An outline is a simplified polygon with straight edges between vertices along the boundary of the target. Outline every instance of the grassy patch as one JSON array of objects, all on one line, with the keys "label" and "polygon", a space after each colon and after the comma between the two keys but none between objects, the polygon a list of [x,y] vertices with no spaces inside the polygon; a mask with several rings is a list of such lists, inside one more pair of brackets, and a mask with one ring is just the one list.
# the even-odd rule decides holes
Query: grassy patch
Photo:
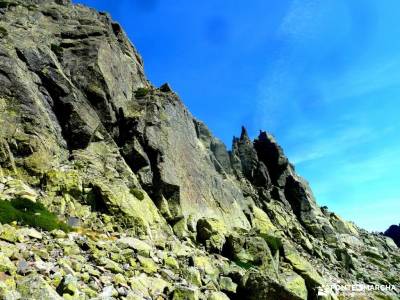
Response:
[{"label": "grassy patch", "polygon": [[138,98],[142,98],[146,96],[149,92],[149,89],[147,88],[138,88],[135,92],[135,97]]},{"label": "grassy patch", "polygon": [[240,267],[246,270],[250,269],[255,267],[255,265],[249,262],[245,262],[237,260],[235,260],[234,263]]},{"label": "grassy patch", "polygon": [[17,6],[17,3],[13,1],[7,0],[0,0],[0,8],[6,8],[14,6],[14,7]]},{"label": "grassy patch", "polygon": [[387,270],[388,268],[387,266],[382,263],[378,260],[374,258],[368,258],[368,261],[373,264],[377,266],[382,269]]},{"label": "grassy patch", "polygon": [[0,223],[10,223],[16,221],[22,225],[26,225],[38,228],[49,231],[56,229],[60,229],[67,232],[71,230],[69,226],[63,222],[58,220],[57,216],[47,210],[42,204],[33,202],[29,200],[20,198],[17,198],[10,201],[0,200]]},{"label": "grassy patch", "polygon": [[0,27],[0,38],[3,38],[7,36],[8,34],[7,30],[3,27],[1,25]]},{"label": "grassy patch", "polygon": [[267,243],[272,253],[273,254],[274,254],[282,248],[282,242],[280,237],[275,236],[267,234],[261,234],[261,235]]},{"label": "grassy patch", "polygon": [[62,55],[63,49],[60,45],[55,44],[51,44],[51,49],[58,57],[61,53]]},{"label": "grassy patch", "polygon": [[0,8],[7,8],[10,3],[9,1],[0,1]]},{"label": "grassy patch", "polygon": [[133,188],[132,190],[131,188],[131,192],[135,197],[136,198],[139,200],[144,200],[144,193],[140,190],[136,188]]}]

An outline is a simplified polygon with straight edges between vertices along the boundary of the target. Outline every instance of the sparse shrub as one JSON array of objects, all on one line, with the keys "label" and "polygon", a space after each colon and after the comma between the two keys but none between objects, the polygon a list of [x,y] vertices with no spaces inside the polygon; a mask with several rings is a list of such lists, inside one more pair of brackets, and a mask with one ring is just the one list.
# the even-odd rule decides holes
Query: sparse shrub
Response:
[{"label": "sparse shrub", "polygon": [[18,211],[13,207],[9,201],[0,200],[0,223],[6,224],[4,223],[10,223],[17,220],[18,218]]},{"label": "sparse shrub", "polygon": [[141,200],[144,200],[144,194],[140,189],[134,188],[132,190],[131,188],[131,192],[137,199]]},{"label": "sparse shrub", "polygon": [[261,235],[267,243],[272,253],[273,254],[274,254],[282,248],[282,243],[281,238],[276,236],[265,234],[261,234]]},{"label": "sparse shrub", "polygon": [[10,201],[0,200],[0,223],[10,223],[16,221],[21,224],[30,226],[38,228],[49,231],[56,229],[60,229],[67,232],[72,229],[66,224],[58,219],[57,216],[47,210],[42,204],[33,202],[29,200],[21,198],[15,198]]},{"label": "sparse shrub", "polygon": [[0,0],[0,8],[5,8],[14,7],[18,5],[18,3],[14,1],[6,0]]},{"label": "sparse shrub", "polygon": [[7,8],[9,6],[10,2],[8,1],[3,0],[1,1],[0,2],[0,8]]},{"label": "sparse shrub", "polygon": [[38,5],[34,4],[28,4],[24,6],[26,7],[26,8],[31,11],[34,10],[36,10],[38,7]]},{"label": "sparse shrub", "polygon": [[0,26],[0,38],[3,38],[7,36],[8,34],[7,30],[3,27]]},{"label": "sparse shrub", "polygon": [[168,115],[163,111],[161,111],[160,114],[160,120],[163,121],[167,121],[168,119]]},{"label": "sparse shrub", "polygon": [[239,260],[235,260],[237,261],[234,261],[236,265],[237,265],[242,268],[246,270],[248,270],[256,266],[254,265],[253,264],[249,262],[244,262]]},{"label": "sparse shrub", "polygon": [[135,92],[135,97],[138,98],[142,98],[146,96],[149,92],[149,89],[147,88],[138,88]]},{"label": "sparse shrub", "polygon": [[51,49],[56,55],[60,55],[62,53],[63,49],[60,45],[55,44],[51,44]]}]

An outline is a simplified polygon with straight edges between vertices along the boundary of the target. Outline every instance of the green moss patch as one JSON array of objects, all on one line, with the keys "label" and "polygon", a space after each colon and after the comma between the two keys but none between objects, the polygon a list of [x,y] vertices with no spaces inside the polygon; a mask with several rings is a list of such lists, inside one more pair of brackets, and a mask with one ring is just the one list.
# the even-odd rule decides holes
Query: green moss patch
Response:
[{"label": "green moss patch", "polygon": [[264,239],[267,243],[272,253],[273,254],[274,254],[282,248],[282,242],[280,237],[268,234],[260,234],[260,236],[264,238]]},{"label": "green moss patch", "polygon": [[0,27],[0,38],[3,38],[7,36],[8,34],[7,30],[3,27],[1,25]]},{"label": "green moss patch", "polygon": [[147,88],[138,88],[135,92],[135,97],[138,98],[142,98],[146,96],[149,92],[149,89]]},{"label": "green moss patch", "polygon": [[7,8],[9,6],[10,2],[8,1],[0,1],[0,8]]},{"label": "green moss patch", "polygon": [[144,194],[140,189],[134,188],[130,190],[132,191],[131,192],[135,197],[136,198],[139,200],[144,200]]},{"label": "green moss patch", "polygon": [[15,6],[14,7],[18,5],[19,4],[14,1],[6,0],[0,0],[0,8],[6,8],[11,7]]},{"label": "green moss patch", "polygon": [[240,267],[246,270],[248,270],[252,268],[253,268],[257,267],[253,264],[249,262],[244,262],[239,260],[235,260],[234,263]]},{"label": "green moss patch", "polygon": [[48,211],[42,204],[33,202],[29,200],[20,198],[17,198],[10,201],[0,200],[0,223],[10,223],[15,221],[21,224],[38,228],[48,231],[56,229],[60,229],[67,232],[72,229],[66,224],[58,219],[56,215]]},{"label": "green moss patch", "polygon": [[58,55],[62,54],[63,50],[63,49],[60,45],[56,44],[51,44],[51,50],[57,55]]}]

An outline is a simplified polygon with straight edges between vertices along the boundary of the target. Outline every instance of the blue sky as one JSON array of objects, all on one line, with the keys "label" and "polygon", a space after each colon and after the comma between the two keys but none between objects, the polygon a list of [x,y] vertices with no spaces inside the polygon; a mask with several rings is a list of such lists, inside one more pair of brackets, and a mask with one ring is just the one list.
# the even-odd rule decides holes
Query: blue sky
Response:
[{"label": "blue sky", "polygon": [[124,28],[144,59],[147,76],[156,86],[168,81],[195,116],[206,122],[214,134],[230,147],[232,136],[240,134],[240,126],[245,125],[252,136],[256,136],[261,128],[273,133],[300,174],[309,181],[319,204],[324,205],[367,230],[385,230],[389,225],[400,223],[400,138],[400,101],[400,27],[398,23],[400,16],[400,5],[397,0],[376,1],[372,0],[257,0],[249,1],[206,0],[202,1],[164,0],[82,0],[76,1],[110,13]]}]

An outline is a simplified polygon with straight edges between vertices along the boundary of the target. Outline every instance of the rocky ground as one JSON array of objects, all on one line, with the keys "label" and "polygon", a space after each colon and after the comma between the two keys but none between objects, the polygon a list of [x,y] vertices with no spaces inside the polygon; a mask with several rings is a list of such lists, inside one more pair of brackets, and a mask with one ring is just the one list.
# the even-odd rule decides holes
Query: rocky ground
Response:
[{"label": "rocky ground", "polygon": [[[231,151],[209,131],[205,124],[194,118],[168,84],[156,88],[146,79],[142,59],[128,39],[119,24],[112,21],[109,15],[63,0],[0,0],[0,201],[23,199],[41,204],[73,228],[68,232],[30,227],[20,221],[0,224],[0,296],[5,299],[286,299],[399,299],[400,251],[391,238],[367,232],[317,204],[306,181],[298,175],[273,137],[264,131],[252,141],[243,127],[240,137],[234,138]],[[329,286],[363,284],[384,289],[352,293],[331,291]]]},{"label": "rocky ground", "polygon": [[1,244],[0,265],[1,283],[0,287],[4,299],[110,299],[118,298],[131,299],[165,299],[169,296],[174,299],[196,299],[201,295],[207,299],[229,299],[221,290],[230,293],[236,292],[237,286],[228,275],[232,272],[243,271],[227,259],[220,256],[211,256],[203,250],[196,248],[191,242],[181,242],[175,238],[156,243],[148,239],[142,240],[123,233],[114,232],[110,234],[90,232],[86,234],[77,232],[67,234],[59,230],[43,233],[31,228],[18,228],[8,225],[3,225],[0,230]]},{"label": "rocky ground", "polygon": [[[275,231],[275,241],[271,222],[262,210],[257,210],[253,230],[228,233],[222,224],[214,220],[201,219],[198,223],[197,238],[178,239],[173,233],[163,239],[155,237],[150,233],[137,234],[135,230],[118,227],[109,215],[93,215],[99,226],[95,231],[73,222],[74,230],[69,233],[59,230],[47,232],[14,224],[0,224],[0,295],[5,299],[215,299],[307,299],[311,287],[323,285],[328,279],[330,283],[345,284],[351,277],[356,282],[367,282],[379,284],[398,284],[398,269],[400,258],[397,246],[389,238],[360,231],[359,235],[341,234],[339,247],[332,249],[315,240],[299,247],[280,236],[279,231]],[[36,200],[38,196],[35,190],[16,178],[2,177],[0,195],[5,199],[18,196]],[[397,299],[393,296],[380,298],[375,299]],[[207,242],[202,245],[198,240]]]}]

